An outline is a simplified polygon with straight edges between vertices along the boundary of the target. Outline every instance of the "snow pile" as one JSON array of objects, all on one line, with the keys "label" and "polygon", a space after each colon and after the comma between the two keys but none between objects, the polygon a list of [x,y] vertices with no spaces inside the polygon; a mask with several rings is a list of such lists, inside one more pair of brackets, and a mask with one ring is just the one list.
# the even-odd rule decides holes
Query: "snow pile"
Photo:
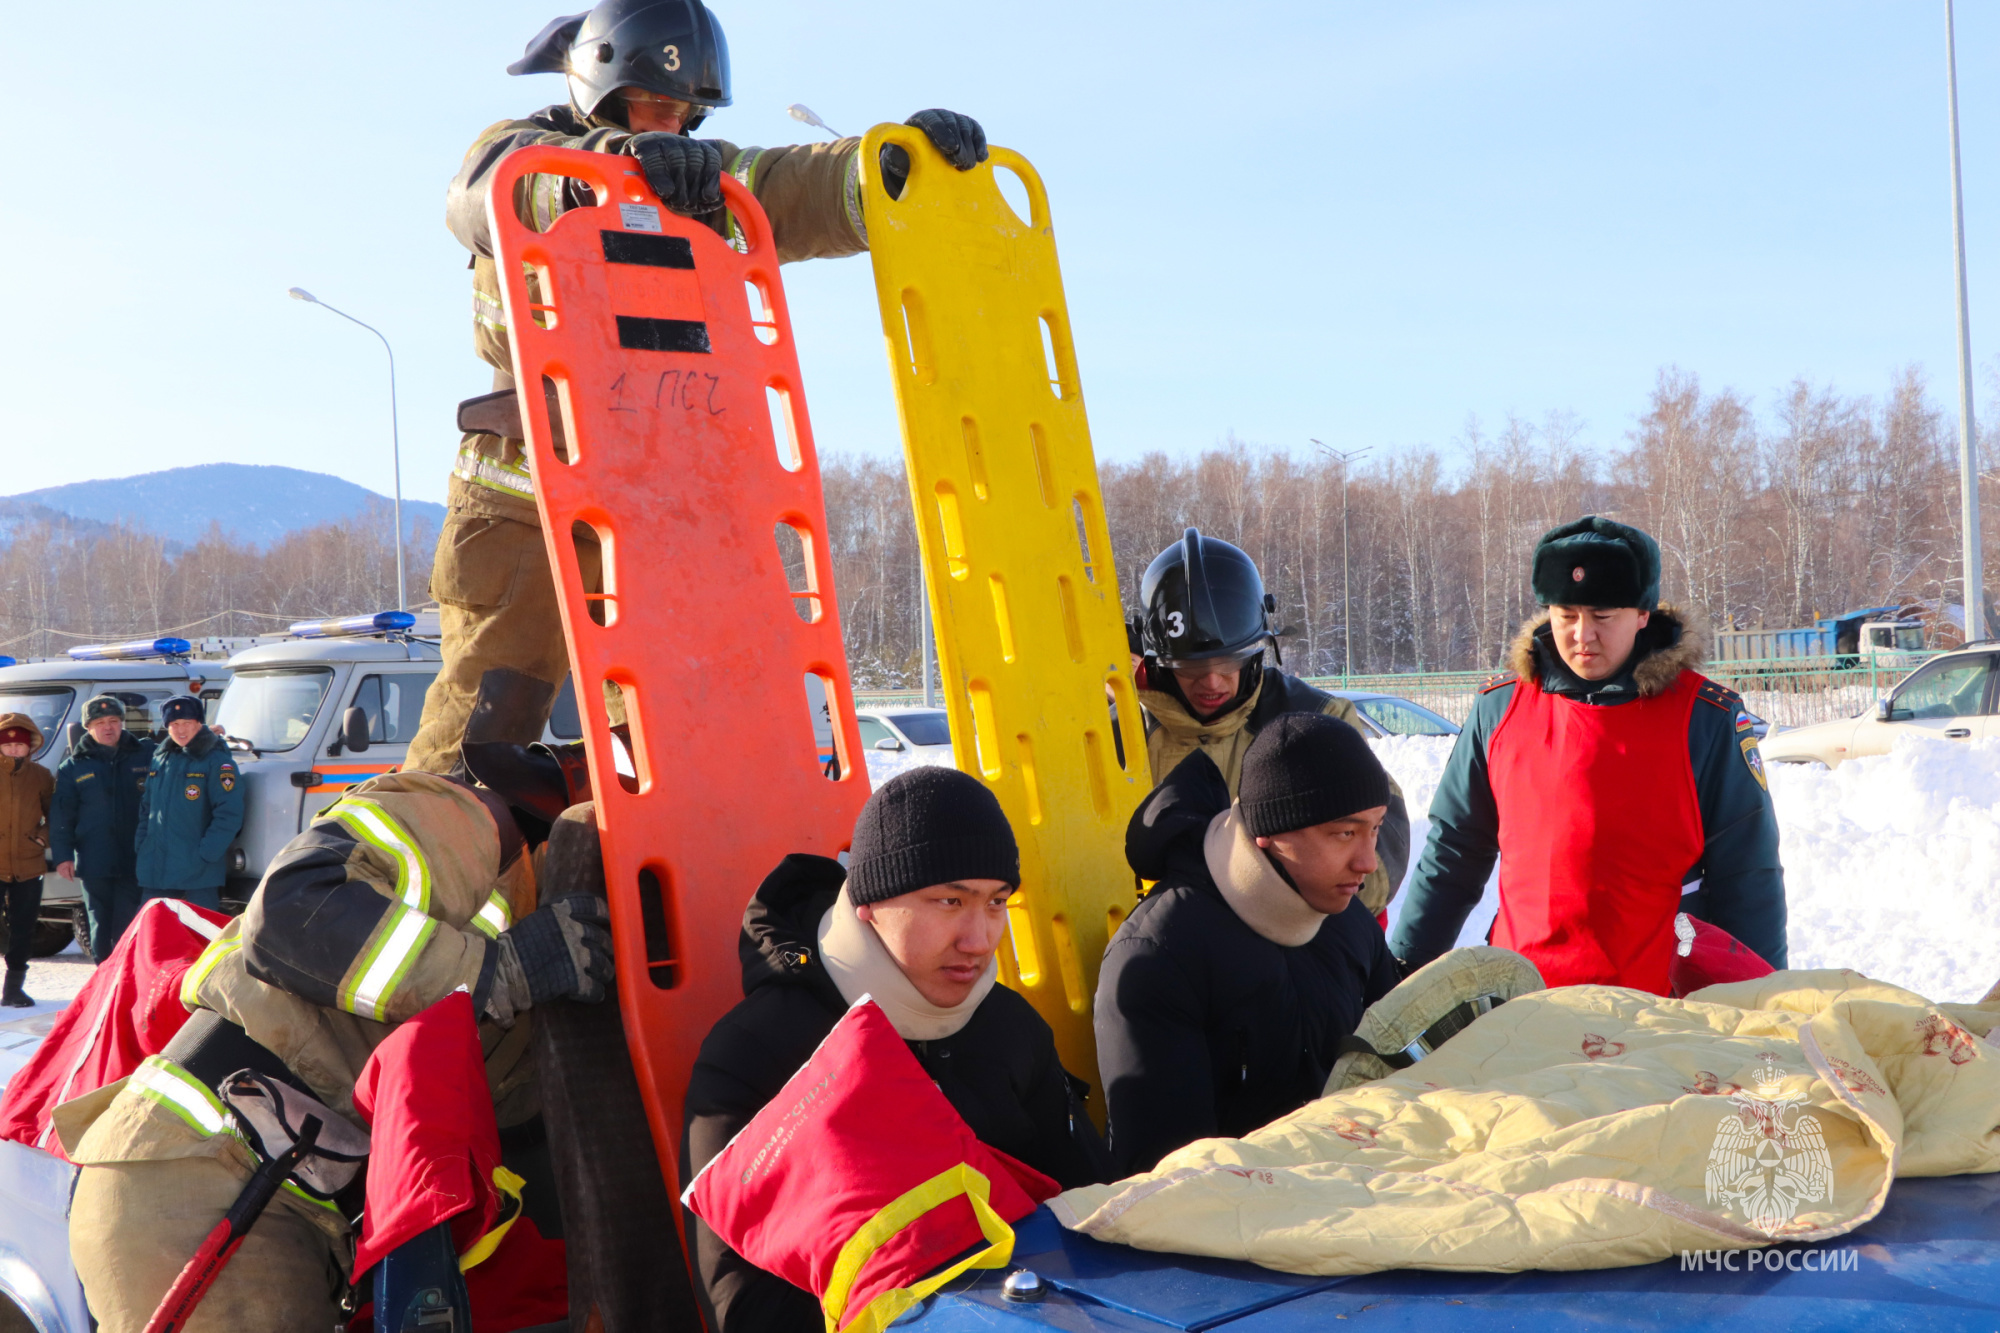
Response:
[{"label": "snow pile", "polygon": [[[1789,964],[1796,969],[1848,967],[1942,1002],[1977,1001],[2000,977],[2000,736],[1969,743],[1907,736],[1890,755],[1853,759],[1831,771],[1804,765],[1770,765],[1770,782],[1781,831],[1781,856],[1787,876]],[[1446,738],[1406,737],[1373,742],[1375,751],[1405,792],[1412,819],[1412,874],[1429,833],[1428,807],[1453,742]],[[1491,882],[1487,894],[1460,934],[1460,945],[1481,943],[1498,905]],[[1388,909],[1392,928],[1405,899],[1400,894]]]},{"label": "snow pile", "polygon": [[[1369,742],[1380,760],[1402,789],[1411,820],[1411,843],[1408,873],[1387,910],[1389,932],[1392,936],[1430,833],[1429,806],[1456,738],[1446,737],[1398,736]],[[1460,946],[1483,944],[1498,910],[1497,872],[1488,881],[1486,894],[1469,915],[1456,943]]]},{"label": "snow pile", "polygon": [[1770,782],[1781,825],[1781,851],[1787,878],[1790,962],[1794,968],[1850,967],[1942,1002],[1979,1000],[2000,978],[2000,736],[1967,743],[1906,735],[1889,755],[1853,759],[1830,771],[1803,765],[1771,765]]}]

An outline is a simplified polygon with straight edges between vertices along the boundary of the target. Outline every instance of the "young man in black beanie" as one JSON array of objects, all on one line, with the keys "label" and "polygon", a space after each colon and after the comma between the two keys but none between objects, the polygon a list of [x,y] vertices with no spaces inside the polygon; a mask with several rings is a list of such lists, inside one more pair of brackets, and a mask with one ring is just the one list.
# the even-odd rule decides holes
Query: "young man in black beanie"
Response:
[{"label": "young man in black beanie", "polygon": [[1367,744],[1350,726],[1325,714],[1282,715],[1261,731],[1244,756],[1236,801],[1213,761],[1199,750],[1183,760],[1137,811],[1127,829],[1127,857],[1136,873],[1159,883],[1119,928],[1107,951],[1096,992],[1095,1021],[1100,1071],[1108,1098],[1111,1150],[1118,1175],[1149,1170],[1165,1155],[1199,1137],[1243,1135],[1319,1096],[1340,1049],[1366,1008],[1400,980],[1379,925],[1356,895],[1378,861],[1375,844],[1390,807],[1389,777]]},{"label": "young man in black beanie", "polygon": [[1603,983],[1667,994],[1680,911],[1727,931],[1776,969],[1787,966],[1786,903],[1777,827],[1751,720],[1736,692],[1700,674],[1705,648],[1700,621],[1661,603],[1658,544],[1644,531],[1601,517],[1586,517],[1545,532],[1535,548],[1531,586],[1544,612],[1522,628],[1508,655],[1509,672],[1486,683],[1457,741],[1432,800],[1430,837],[1392,940],[1392,951],[1412,970],[1451,948],[1498,860],[1500,904],[1489,942],[1529,957],[1550,986]]},{"label": "young man in black beanie", "polygon": [[[783,1087],[853,1002],[868,994],[883,1010],[977,1137],[1071,1187],[1105,1178],[1103,1149],[1080,1104],[1079,1084],[1062,1070],[1048,1025],[1017,993],[997,984],[997,950],[1006,933],[1006,901],[1021,879],[1016,841],[998,801],[980,782],[956,770],[928,766],[901,774],[874,793],[857,821],[847,867],[819,855],[789,855],[764,881],[746,910],[741,940],[745,998],[709,1032],[690,1079],[683,1150],[686,1178],[692,1178]],[[690,1214],[700,1291],[713,1333],[817,1333],[825,1322],[814,1296],[746,1262]]]}]

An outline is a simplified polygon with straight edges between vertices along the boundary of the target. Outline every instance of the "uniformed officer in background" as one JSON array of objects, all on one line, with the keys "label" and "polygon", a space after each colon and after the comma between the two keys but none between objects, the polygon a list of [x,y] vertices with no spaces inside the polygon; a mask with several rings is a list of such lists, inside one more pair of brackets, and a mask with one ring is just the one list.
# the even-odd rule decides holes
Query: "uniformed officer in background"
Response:
[{"label": "uniformed officer in background", "polygon": [[1787,966],[1786,903],[1777,825],[1750,717],[1737,693],[1701,675],[1705,644],[1699,619],[1661,603],[1659,547],[1647,533],[1609,519],[1589,516],[1548,531],[1534,550],[1532,588],[1544,611],[1521,630],[1508,655],[1509,671],[1485,685],[1456,741],[1432,802],[1430,836],[1390,948],[1412,970],[1450,949],[1499,862],[1499,911],[1489,942],[1527,956],[1550,986],[1604,983],[1668,994],[1678,912],[1728,931],[1777,970]]},{"label": "uniformed officer in background", "polygon": [[[499,162],[520,147],[544,145],[633,156],[665,206],[734,239],[719,180],[725,170],[751,191],[769,216],[781,262],[850,255],[868,247],[860,203],[859,138],[764,149],[689,137],[713,110],[730,105],[729,57],[720,23],[699,0],[604,0],[589,12],[552,21],[508,72],[566,74],[570,100],[488,128],[475,140],[447,194],[447,225],[472,254],[475,348],[494,371],[495,392],[461,405],[463,437],[449,486],[449,513],[440,534],[430,586],[440,604],[443,661],[405,767],[447,773],[459,762],[459,743],[483,677],[500,667],[515,693],[500,710],[522,722],[521,744],[535,740],[569,663],[515,400],[509,337],[488,224],[487,192]],[[970,117],[932,108],[909,118],[958,169],[968,170],[988,156],[984,132]],[[544,230],[566,209],[578,205],[578,182],[537,175],[520,186],[515,203],[523,219]],[[910,167],[904,149],[891,145],[883,150],[884,184],[897,196]],[[584,583],[600,586],[598,548],[594,540],[578,545]],[[614,724],[622,720],[619,701],[608,698]]]}]

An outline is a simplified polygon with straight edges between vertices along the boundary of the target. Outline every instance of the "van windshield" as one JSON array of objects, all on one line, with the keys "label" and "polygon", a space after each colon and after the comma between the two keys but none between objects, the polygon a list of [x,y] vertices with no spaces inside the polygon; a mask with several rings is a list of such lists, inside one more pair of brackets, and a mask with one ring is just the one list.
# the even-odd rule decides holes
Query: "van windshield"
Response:
[{"label": "van windshield", "polygon": [[218,728],[226,737],[247,743],[259,751],[288,751],[306,739],[332,680],[331,668],[309,667],[278,670],[236,672],[226,688],[215,720]]},{"label": "van windshield", "polygon": [[61,687],[17,686],[0,692],[0,715],[11,713],[25,714],[43,734],[43,745],[32,758],[40,759],[63,740],[58,730],[74,698],[74,689]]}]

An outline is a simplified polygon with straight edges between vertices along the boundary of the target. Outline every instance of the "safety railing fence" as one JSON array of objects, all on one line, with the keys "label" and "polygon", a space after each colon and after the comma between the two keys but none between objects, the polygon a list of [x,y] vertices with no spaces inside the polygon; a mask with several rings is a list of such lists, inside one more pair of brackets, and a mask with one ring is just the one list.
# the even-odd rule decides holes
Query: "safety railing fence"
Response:
[{"label": "safety railing fence", "polygon": [[[1818,659],[1787,658],[1707,663],[1702,673],[1741,693],[1749,710],[1774,726],[1789,728],[1864,714],[1898,682],[1935,653],[1901,653],[1887,660],[1848,656]],[[1309,678],[1312,684],[1325,690],[1389,694],[1411,700],[1462,725],[1482,687],[1496,675],[1494,670],[1340,675]],[[861,707],[921,707],[921,690],[870,691],[856,687],[856,704]]]}]

